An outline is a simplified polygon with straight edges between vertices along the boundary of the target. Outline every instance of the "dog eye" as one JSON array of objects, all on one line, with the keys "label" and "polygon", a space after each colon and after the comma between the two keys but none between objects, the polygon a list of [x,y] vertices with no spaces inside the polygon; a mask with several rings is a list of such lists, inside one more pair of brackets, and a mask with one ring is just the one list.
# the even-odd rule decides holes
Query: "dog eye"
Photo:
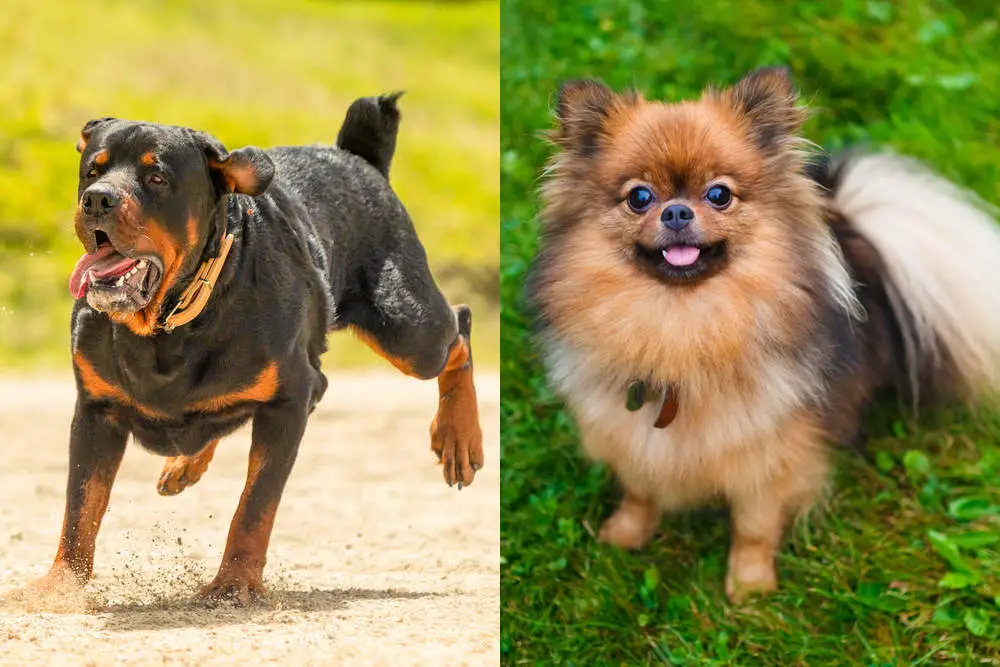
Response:
[{"label": "dog eye", "polygon": [[706,192],[705,199],[714,207],[721,210],[725,209],[731,204],[733,196],[731,190],[725,185],[718,184],[710,187]]},{"label": "dog eye", "polygon": [[637,186],[629,191],[626,200],[631,210],[638,213],[644,212],[652,205],[655,200],[655,196],[651,190],[645,186]]},{"label": "dog eye", "polygon": [[98,175],[98,171],[96,167],[92,167],[86,174],[87,179],[88,178],[96,178]]},{"label": "dog eye", "polygon": [[166,183],[166,182],[162,175],[155,173],[151,173],[147,179],[150,184],[157,185],[162,185]]}]

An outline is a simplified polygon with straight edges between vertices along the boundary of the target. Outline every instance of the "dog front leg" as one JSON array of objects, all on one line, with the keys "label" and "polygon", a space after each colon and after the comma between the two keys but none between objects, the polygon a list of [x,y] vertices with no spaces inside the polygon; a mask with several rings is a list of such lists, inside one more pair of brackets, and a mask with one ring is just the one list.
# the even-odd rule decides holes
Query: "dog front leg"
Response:
[{"label": "dog front leg", "polygon": [[475,474],[483,465],[482,433],[479,422],[476,391],[473,379],[473,369],[471,347],[471,311],[465,306],[456,306],[455,311],[458,328],[457,336],[449,352],[445,366],[438,376],[439,396],[439,407],[430,428],[432,450],[443,464],[445,481],[450,485],[457,483],[458,489],[471,484]]},{"label": "dog front leg", "polygon": [[237,510],[232,521],[222,562],[215,579],[202,590],[202,597],[211,600],[231,600],[244,605],[260,598],[264,595],[263,576],[267,550],[280,498],[296,457],[307,419],[308,407],[297,403],[283,403],[279,405],[266,405],[259,408],[254,418],[247,479]]},{"label": "dog front leg", "polygon": [[69,469],[64,520],[56,556],[48,573],[28,586],[26,591],[33,596],[60,593],[81,588],[92,575],[96,538],[109,501],[111,490],[126,446],[128,431],[100,415],[89,405],[78,398],[71,429]]}]

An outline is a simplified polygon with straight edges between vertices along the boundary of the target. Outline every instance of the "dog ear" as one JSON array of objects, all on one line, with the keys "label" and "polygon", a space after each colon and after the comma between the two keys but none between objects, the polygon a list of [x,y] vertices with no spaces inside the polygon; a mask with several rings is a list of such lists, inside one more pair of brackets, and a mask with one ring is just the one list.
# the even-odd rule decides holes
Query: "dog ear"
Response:
[{"label": "dog ear", "polygon": [[556,108],[558,126],[553,136],[554,141],[566,148],[579,150],[586,155],[592,155],[597,151],[598,143],[607,115],[615,101],[615,94],[599,80],[570,80],[564,83],[559,90]]},{"label": "dog ear", "polygon": [[210,135],[202,132],[195,132],[195,138],[205,152],[210,170],[215,174],[224,186],[226,191],[255,196],[264,192],[272,181],[275,171],[274,164],[262,149],[250,146],[229,152],[222,143]]},{"label": "dog ear", "polygon": [[733,109],[748,120],[751,133],[758,146],[764,150],[774,148],[797,132],[808,116],[806,109],[797,106],[798,92],[792,81],[788,67],[768,67],[755,70],[725,92]]},{"label": "dog ear", "polygon": [[81,153],[84,151],[94,130],[100,126],[110,121],[114,121],[116,119],[112,117],[105,117],[88,121],[82,129],[78,140],[76,144],[76,150]]}]

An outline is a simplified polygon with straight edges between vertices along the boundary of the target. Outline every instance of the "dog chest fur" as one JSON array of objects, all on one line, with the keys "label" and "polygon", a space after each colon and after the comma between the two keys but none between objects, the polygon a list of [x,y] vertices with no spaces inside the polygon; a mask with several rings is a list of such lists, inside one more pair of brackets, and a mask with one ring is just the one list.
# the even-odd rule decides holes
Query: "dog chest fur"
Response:
[{"label": "dog chest fur", "polygon": [[611,466],[626,488],[655,499],[663,510],[697,504],[712,498],[765,491],[770,481],[797,467],[812,468],[824,457],[819,451],[820,429],[809,407],[812,388],[808,375],[788,359],[759,360],[752,385],[731,382],[730,374],[719,368],[676,382],[680,405],[676,419],[664,430],[653,426],[660,407],[659,394],[634,413],[625,408],[625,385],[611,370],[588,363],[586,356],[550,334],[544,344],[549,375],[571,409],[580,428],[582,444],[588,455]]}]

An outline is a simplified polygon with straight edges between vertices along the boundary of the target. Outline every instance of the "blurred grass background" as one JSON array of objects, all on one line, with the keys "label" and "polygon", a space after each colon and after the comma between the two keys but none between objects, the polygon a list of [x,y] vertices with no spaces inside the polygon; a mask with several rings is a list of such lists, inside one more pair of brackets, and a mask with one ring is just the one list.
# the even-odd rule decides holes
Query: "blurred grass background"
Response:
[{"label": "blurred grass background", "polygon": [[602,665],[1000,665],[1000,414],[926,413],[918,422],[888,404],[869,420],[866,459],[853,451],[839,456],[829,505],[791,533],[778,560],[780,591],[740,609],[727,604],[722,587],[728,544],[727,512],[719,507],[667,517],[661,536],[635,554],[596,544],[594,533],[621,495],[608,470],[582,459],[574,424],[546,384],[530,336],[532,324],[521,301],[525,270],[537,250],[538,175],[551,150],[539,136],[553,125],[551,110],[560,81],[575,77],[600,77],[617,89],[634,86],[651,98],[675,100],[698,95],[705,83],[732,84],[755,66],[787,64],[815,115],[805,128],[806,137],[831,150],[861,143],[887,147],[918,157],[995,205],[1000,204],[1000,7],[995,1],[899,0],[778,1],[696,0],[628,2],[605,0],[550,3],[503,0],[501,42],[501,377],[502,383],[501,652],[503,664]]},{"label": "blurred grass background", "polygon": [[[69,369],[69,313],[68,274],[82,251],[72,231],[78,156],[73,146],[86,120],[107,115],[195,127],[216,135],[228,148],[333,142],[349,103],[356,97],[403,89],[401,130],[393,166],[392,183],[412,215],[441,288],[453,303],[464,301],[473,305],[477,362],[498,363],[499,167],[499,10],[496,2],[342,2],[259,0],[93,0],[5,0],[0,11],[0,366]],[[333,335],[325,367],[384,362],[348,334]]]}]

